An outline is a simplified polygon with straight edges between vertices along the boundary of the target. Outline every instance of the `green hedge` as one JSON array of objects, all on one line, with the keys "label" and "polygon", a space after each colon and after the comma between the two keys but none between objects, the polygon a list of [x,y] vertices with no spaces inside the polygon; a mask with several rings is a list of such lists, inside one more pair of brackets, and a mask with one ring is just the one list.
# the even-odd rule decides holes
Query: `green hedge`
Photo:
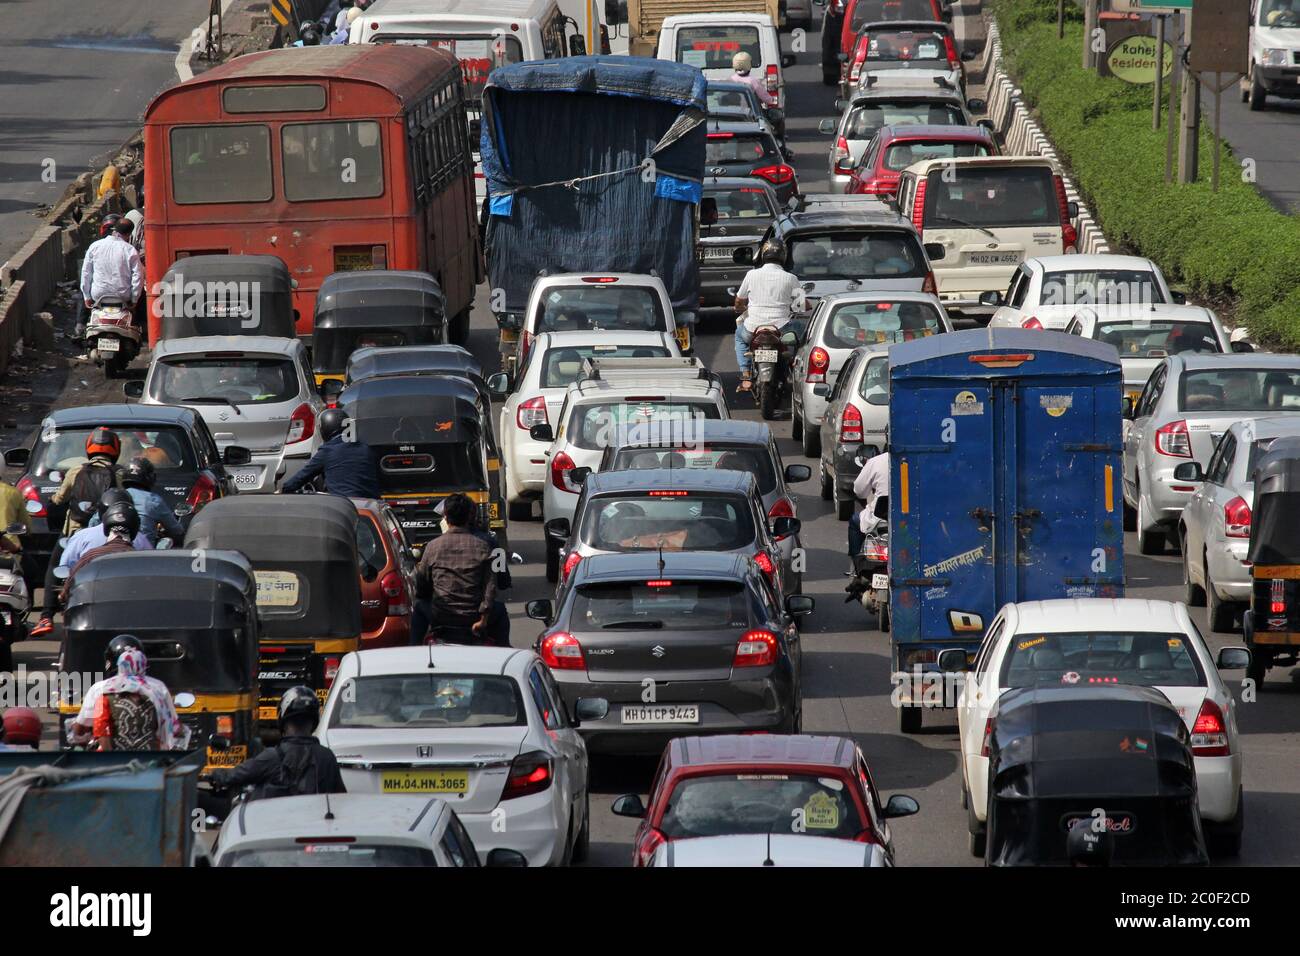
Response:
[{"label": "green hedge", "polygon": [[[1151,130],[1151,88],[1100,77],[1080,67],[1083,24],[1067,21],[1064,40],[1057,39],[1055,0],[989,0],[1001,33],[1006,69],[1038,111],[1044,130],[1073,171],[1075,181],[1111,242],[1130,247],[1155,260],[1171,279],[1179,279],[1201,296],[1236,298],[1238,322],[1244,321],[1256,340],[1273,348],[1300,349],[1300,219],[1280,213],[1242,178],[1242,162],[1223,147],[1220,192],[1213,194],[1209,182],[1213,159],[1212,130],[1204,123],[1200,152],[1201,181],[1190,185],[1164,184],[1166,130]],[[1237,96],[1234,85],[1223,96]]]}]

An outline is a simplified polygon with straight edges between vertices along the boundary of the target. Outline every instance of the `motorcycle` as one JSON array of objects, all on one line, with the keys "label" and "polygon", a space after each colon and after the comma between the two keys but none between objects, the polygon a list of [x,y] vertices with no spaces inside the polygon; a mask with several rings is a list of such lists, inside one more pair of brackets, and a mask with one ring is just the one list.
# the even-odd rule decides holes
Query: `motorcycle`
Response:
[{"label": "motorcycle", "polygon": [[141,331],[134,323],[131,305],[120,299],[105,298],[94,302],[84,334],[84,340],[90,356],[97,366],[104,366],[106,378],[112,378],[126,369],[141,351]]},{"label": "motorcycle", "polygon": [[748,352],[752,359],[754,368],[754,397],[764,420],[776,419],[778,409],[789,403],[790,395],[790,370],[798,343],[798,335],[789,325],[780,330],[772,326],[762,326],[755,330]]},{"label": "motorcycle", "polygon": [[[23,574],[21,553],[0,553],[0,673],[11,673],[14,669],[12,645],[26,638],[26,621],[30,608],[30,596]],[[15,523],[3,530],[5,535],[21,535],[27,530],[23,523]]]},{"label": "motorcycle", "polygon": [[874,529],[867,532],[861,551],[853,556],[854,578],[845,589],[849,596],[846,601],[857,600],[869,611],[877,615],[880,632],[890,631],[889,575],[888,571],[889,541],[888,515],[889,498],[882,495],[876,499],[873,515],[875,522]]}]

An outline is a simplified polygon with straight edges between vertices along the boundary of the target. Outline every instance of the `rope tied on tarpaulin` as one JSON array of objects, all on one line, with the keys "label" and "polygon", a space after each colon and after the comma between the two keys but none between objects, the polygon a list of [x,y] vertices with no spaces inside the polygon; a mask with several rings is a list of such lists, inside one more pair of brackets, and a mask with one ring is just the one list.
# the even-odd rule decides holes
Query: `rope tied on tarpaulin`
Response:
[{"label": "rope tied on tarpaulin", "polygon": [[152,769],[157,765],[134,759],[124,764],[101,768],[74,769],[57,767],[51,764],[34,767],[19,767],[12,773],[0,780],[0,847],[4,842],[9,828],[16,816],[24,798],[30,789],[53,786],[77,780],[119,773],[138,773]]}]

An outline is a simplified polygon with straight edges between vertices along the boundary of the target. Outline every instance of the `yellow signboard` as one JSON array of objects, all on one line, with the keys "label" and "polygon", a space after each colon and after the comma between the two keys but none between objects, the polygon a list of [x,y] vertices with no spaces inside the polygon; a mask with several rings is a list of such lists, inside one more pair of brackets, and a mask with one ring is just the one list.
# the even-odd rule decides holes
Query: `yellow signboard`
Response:
[{"label": "yellow signboard", "polygon": [[[1154,83],[1157,52],[1157,40],[1150,35],[1132,35],[1119,40],[1107,51],[1107,66],[1114,76],[1128,83],[1141,85]],[[1163,74],[1166,78],[1171,74],[1175,55],[1172,44],[1164,43]]]}]

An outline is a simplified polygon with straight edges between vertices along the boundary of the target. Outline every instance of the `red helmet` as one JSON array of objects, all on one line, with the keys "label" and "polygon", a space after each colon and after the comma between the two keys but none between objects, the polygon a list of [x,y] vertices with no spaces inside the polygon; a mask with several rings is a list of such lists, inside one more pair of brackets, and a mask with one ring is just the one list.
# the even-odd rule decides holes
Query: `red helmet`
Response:
[{"label": "red helmet", "polygon": [[100,239],[106,237],[112,233],[116,224],[124,218],[120,214],[114,213],[106,214],[100,223],[99,232]]},{"label": "red helmet", "polygon": [[41,737],[42,727],[40,719],[33,709],[25,707],[13,707],[3,713],[4,742],[9,745],[38,745]]},{"label": "red helmet", "polygon": [[121,444],[119,436],[109,428],[101,426],[94,429],[87,438],[85,448],[88,457],[102,456],[109,457],[116,461],[120,454]]}]

